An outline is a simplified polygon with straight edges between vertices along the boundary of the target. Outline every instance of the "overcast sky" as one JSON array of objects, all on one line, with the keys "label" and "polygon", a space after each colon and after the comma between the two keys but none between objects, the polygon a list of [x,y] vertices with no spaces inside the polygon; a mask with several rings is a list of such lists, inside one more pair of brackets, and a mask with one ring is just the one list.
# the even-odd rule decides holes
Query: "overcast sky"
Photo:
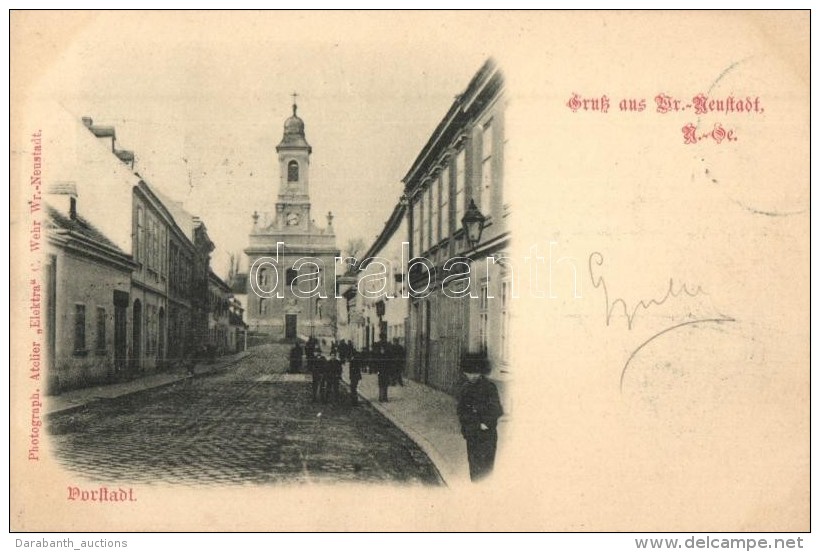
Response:
[{"label": "overcast sky", "polygon": [[189,211],[203,218],[217,247],[213,262],[216,273],[226,275],[229,254],[245,249],[253,211],[274,211],[278,180],[278,164],[275,148],[282,136],[283,121],[291,114],[291,92],[298,92],[299,115],[305,120],[307,139],[313,148],[311,167],[312,215],[320,226],[326,225],[325,213],[332,209],[339,247],[357,236],[369,244],[380,231],[402,191],[400,181],[454,99],[491,52],[478,40],[453,40],[452,30],[433,18],[338,14],[320,18],[307,14],[245,14],[103,13],[90,16],[71,30],[69,43],[57,45],[59,54],[38,83],[41,93],[58,99],[70,112],[116,128],[119,146],[136,153],[136,169],[147,181],[183,202]]}]

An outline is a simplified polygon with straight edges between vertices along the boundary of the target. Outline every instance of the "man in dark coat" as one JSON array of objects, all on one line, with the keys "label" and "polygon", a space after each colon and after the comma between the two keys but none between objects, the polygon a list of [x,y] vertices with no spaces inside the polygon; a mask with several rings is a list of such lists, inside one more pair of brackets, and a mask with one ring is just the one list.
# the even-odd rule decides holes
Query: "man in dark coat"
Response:
[{"label": "man in dark coat", "polygon": [[392,353],[394,365],[393,368],[393,385],[397,384],[403,387],[403,374],[405,363],[406,352],[403,346],[399,342],[399,338],[393,338]]},{"label": "man in dark coat", "polygon": [[301,371],[302,367],[302,349],[299,341],[297,340],[290,352],[290,360],[289,373],[297,373]]},{"label": "man in dark coat", "polygon": [[371,367],[374,363],[378,374],[379,402],[388,402],[388,390],[392,369],[388,343],[382,339],[373,347]]},{"label": "man in dark coat", "polygon": [[314,367],[316,360],[316,342],[313,337],[309,337],[306,342],[304,349],[307,362],[307,369],[313,374]]},{"label": "man in dark coat", "polygon": [[313,402],[316,402],[318,398],[322,397],[324,379],[325,365],[324,360],[314,353],[314,358],[309,359],[308,366],[311,373],[311,378],[312,398]]},{"label": "man in dark coat", "polygon": [[490,474],[494,465],[497,443],[497,421],[504,414],[496,386],[485,377],[487,365],[486,358],[481,355],[468,355],[462,361],[462,367],[466,380],[460,389],[457,407],[457,412],[461,426],[461,432],[466,441],[470,475],[472,481],[477,481]]},{"label": "man in dark coat", "polygon": [[344,340],[339,340],[337,346],[338,354],[340,362],[343,364],[349,359],[346,344]]},{"label": "man in dark coat", "polygon": [[342,365],[337,356],[337,352],[332,352],[327,362],[326,367],[327,389],[327,396],[334,402],[338,404],[340,399],[339,392],[340,382],[342,374]]},{"label": "man in dark coat", "polygon": [[319,392],[322,403],[327,403],[329,394],[330,380],[328,358],[318,352],[318,358],[316,363],[320,381],[319,388]]}]

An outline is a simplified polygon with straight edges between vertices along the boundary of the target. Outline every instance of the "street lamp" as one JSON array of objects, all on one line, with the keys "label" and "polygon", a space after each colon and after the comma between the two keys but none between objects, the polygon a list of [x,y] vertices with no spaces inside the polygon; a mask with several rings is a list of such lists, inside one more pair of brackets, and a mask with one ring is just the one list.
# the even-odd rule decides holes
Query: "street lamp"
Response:
[{"label": "street lamp", "polygon": [[[480,242],[480,238],[486,218],[478,209],[473,199],[471,199],[470,204],[465,214],[462,219],[462,225],[466,238],[471,249],[470,253],[465,253],[465,256],[470,257],[474,254],[476,248]],[[481,343],[481,348],[484,349],[485,345]]]},{"label": "street lamp", "polygon": [[486,218],[478,209],[473,199],[471,199],[470,204],[462,220],[462,226],[469,245],[474,248],[479,244],[481,235]]}]

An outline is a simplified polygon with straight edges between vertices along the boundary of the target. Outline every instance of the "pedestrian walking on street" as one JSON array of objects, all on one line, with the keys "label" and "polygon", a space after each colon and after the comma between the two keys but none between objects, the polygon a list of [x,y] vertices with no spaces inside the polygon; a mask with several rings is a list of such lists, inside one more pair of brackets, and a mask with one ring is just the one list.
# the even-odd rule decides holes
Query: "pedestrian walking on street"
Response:
[{"label": "pedestrian walking on street", "polygon": [[390,381],[392,367],[392,363],[389,354],[388,345],[386,341],[382,339],[375,346],[373,351],[371,365],[371,367],[374,363],[378,374],[379,402],[388,402],[388,388]]},{"label": "pedestrian walking on street", "polygon": [[496,386],[486,378],[488,363],[485,355],[467,353],[462,360],[462,370],[466,379],[460,390],[457,407],[457,412],[461,426],[461,432],[466,441],[470,475],[472,481],[477,481],[490,474],[494,466],[497,444],[497,421],[504,414]]},{"label": "pedestrian walking on street", "polygon": [[304,348],[307,365],[307,369],[312,375],[315,367],[316,359],[316,343],[315,338],[309,337],[307,340]]},{"label": "pedestrian walking on street", "polygon": [[317,364],[317,371],[319,372],[320,388],[319,392],[322,403],[327,403],[329,394],[329,385],[330,381],[329,372],[329,364],[327,358],[323,355],[319,354],[316,364]]},{"label": "pedestrian walking on street", "polygon": [[399,338],[394,338],[392,346],[392,355],[394,359],[393,374],[393,385],[397,384],[403,387],[403,375],[406,359],[406,352],[403,346],[399,342]]},{"label": "pedestrian walking on street", "polygon": [[350,341],[341,340],[339,344],[339,348],[340,358],[343,364],[351,360],[353,350],[352,345]]},{"label": "pedestrian walking on street", "polygon": [[297,373],[301,372],[302,366],[302,349],[299,341],[297,340],[290,352],[290,356],[289,373]]},{"label": "pedestrian walking on street", "polygon": [[357,390],[359,383],[362,379],[361,360],[360,356],[354,350],[350,353],[349,370],[350,394],[350,402],[351,406],[358,406],[358,394]]},{"label": "pedestrian walking on street", "polygon": [[308,367],[311,373],[312,402],[316,402],[320,398],[323,384],[324,368],[320,358],[314,353],[314,357],[308,359]]},{"label": "pedestrian walking on street", "polygon": [[356,350],[351,340],[348,339],[346,343],[346,352],[348,360],[351,359],[354,354],[358,352]]}]

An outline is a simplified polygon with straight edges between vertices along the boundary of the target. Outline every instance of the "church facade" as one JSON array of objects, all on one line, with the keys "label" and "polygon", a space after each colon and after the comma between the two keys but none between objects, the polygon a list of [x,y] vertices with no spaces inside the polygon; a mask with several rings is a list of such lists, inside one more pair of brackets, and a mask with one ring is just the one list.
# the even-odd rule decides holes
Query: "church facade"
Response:
[{"label": "church facade", "polygon": [[304,122],[297,114],[297,106],[294,101],[292,116],[285,121],[283,137],[276,149],[279,165],[278,189],[273,211],[265,213],[253,212],[253,225],[245,252],[248,257],[248,267],[246,318],[251,332],[268,335],[273,340],[314,337],[321,338],[334,338],[336,333],[335,260],[339,255],[330,211],[326,216],[327,226],[323,228],[317,225],[311,215],[310,184],[310,157],[313,150],[306,140]]}]

